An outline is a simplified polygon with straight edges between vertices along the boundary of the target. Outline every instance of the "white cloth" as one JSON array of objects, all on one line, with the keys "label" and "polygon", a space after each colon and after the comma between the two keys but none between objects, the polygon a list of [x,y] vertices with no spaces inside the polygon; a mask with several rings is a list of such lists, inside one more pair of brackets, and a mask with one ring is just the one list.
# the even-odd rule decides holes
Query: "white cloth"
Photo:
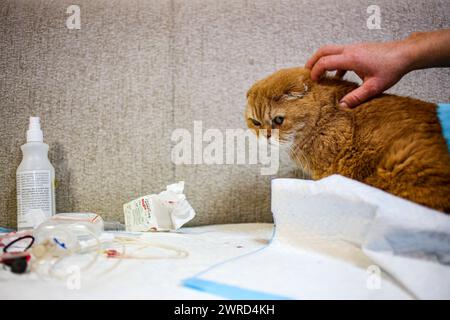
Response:
[{"label": "white cloth", "polygon": [[296,299],[324,298],[335,299],[406,299],[411,298],[434,299],[450,299],[450,216],[424,207],[355,181],[339,176],[332,176],[315,182],[295,179],[275,179],[272,183],[272,206],[276,227],[276,232],[271,244],[267,248],[220,265],[198,275],[199,279],[227,284],[247,290],[258,291]]}]

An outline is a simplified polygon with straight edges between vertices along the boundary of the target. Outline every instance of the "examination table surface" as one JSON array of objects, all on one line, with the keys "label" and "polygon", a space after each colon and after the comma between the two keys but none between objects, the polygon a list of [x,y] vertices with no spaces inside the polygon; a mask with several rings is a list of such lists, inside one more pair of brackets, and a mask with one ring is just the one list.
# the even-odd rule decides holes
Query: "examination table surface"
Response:
[{"label": "examination table surface", "polygon": [[[178,259],[154,259],[148,260],[124,259],[113,269],[105,274],[94,277],[84,277],[81,271],[80,286],[68,285],[67,281],[54,278],[40,277],[33,273],[17,275],[4,268],[0,268],[0,299],[149,299],[219,299],[220,297],[191,289],[182,286],[182,281],[197,274],[211,266],[230,259],[256,250],[267,245],[272,235],[273,225],[268,223],[252,223],[248,224],[237,224],[217,225],[183,228],[176,232],[146,233],[142,236],[151,241],[184,249],[189,253],[186,258]],[[95,263],[87,272],[97,272]]]}]

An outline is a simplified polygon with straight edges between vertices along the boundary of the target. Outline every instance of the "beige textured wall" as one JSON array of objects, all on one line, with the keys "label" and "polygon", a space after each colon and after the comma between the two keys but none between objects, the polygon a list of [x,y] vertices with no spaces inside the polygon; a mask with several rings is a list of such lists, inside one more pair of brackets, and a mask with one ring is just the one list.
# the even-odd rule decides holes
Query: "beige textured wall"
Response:
[{"label": "beige textured wall", "polygon": [[[1,0],[0,5],[0,226],[16,226],[15,171],[21,159],[19,146],[23,144],[29,115],[40,115],[59,184],[57,191],[57,211],[91,211],[99,213],[109,219],[122,219],[122,204],[138,196],[159,191],[167,184],[183,178],[187,184],[187,194],[198,214],[192,224],[270,221],[269,199],[270,177],[261,177],[256,166],[175,166],[170,161],[172,129],[180,127],[192,129],[194,120],[202,120],[205,128],[234,128],[245,127],[242,116],[245,103],[245,92],[254,81],[282,67],[301,65],[316,48],[326,43],[398,39],[414,31],[450,27],[450,5],[448,0],[392,1],[376,0],[382,11],[382,30],[368,30],[366,26],[366,9],[373,1],[217,0],[121,0],[19,1]],[[432,101],[450,101],[450,70],[427,70],[410,74],[391,91]],[[71,3],[81,6],[81,30],[69,30],[65,27],[66,9]]]}]

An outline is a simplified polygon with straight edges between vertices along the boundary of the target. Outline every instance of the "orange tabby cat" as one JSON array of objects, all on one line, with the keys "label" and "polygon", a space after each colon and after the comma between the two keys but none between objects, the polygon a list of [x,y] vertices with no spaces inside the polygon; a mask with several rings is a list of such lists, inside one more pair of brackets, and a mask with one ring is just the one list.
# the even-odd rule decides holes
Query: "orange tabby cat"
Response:
[{"label": "orange tabby cat", "polygon": [[[406,97],[383,94],[351,110],[343,110],[338,107],[338,103],[342,97],[357,87],[357,84],[333,78],[324,78],[318,84],[310,80],[309,70],[302,68],[292,68],[281,70],[266,78],[255,83],[247,94],[248,104],[245,116],[249,128],[269,139],[269,142],[287,146],[291,157],[312,179],[319,179],[334,174],[340,174],[384,190],[393,194],[441,211],[450,212],[450,157],[436,112],[437,105]],[[279,135],[276,139],[270,132],[274,129],[279,129]]]}]

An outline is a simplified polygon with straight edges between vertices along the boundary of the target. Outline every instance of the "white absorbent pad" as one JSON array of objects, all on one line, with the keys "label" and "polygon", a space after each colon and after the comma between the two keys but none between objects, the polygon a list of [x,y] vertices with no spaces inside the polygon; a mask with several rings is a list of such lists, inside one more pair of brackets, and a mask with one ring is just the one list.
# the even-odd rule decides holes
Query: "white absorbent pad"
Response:
[{"label": "white absorbent pad", "polygon": [[193,277],[184,281],[185,286],[233,299],[406,299],[414,298],[425,299],[450,299],[450,216],[419,205],[350,179],[335,175],[318,181],[291,179],[276,179],[272,181],[272,210],[275,222],[274,236],[270,244],[258,251],[216,265]]}]

